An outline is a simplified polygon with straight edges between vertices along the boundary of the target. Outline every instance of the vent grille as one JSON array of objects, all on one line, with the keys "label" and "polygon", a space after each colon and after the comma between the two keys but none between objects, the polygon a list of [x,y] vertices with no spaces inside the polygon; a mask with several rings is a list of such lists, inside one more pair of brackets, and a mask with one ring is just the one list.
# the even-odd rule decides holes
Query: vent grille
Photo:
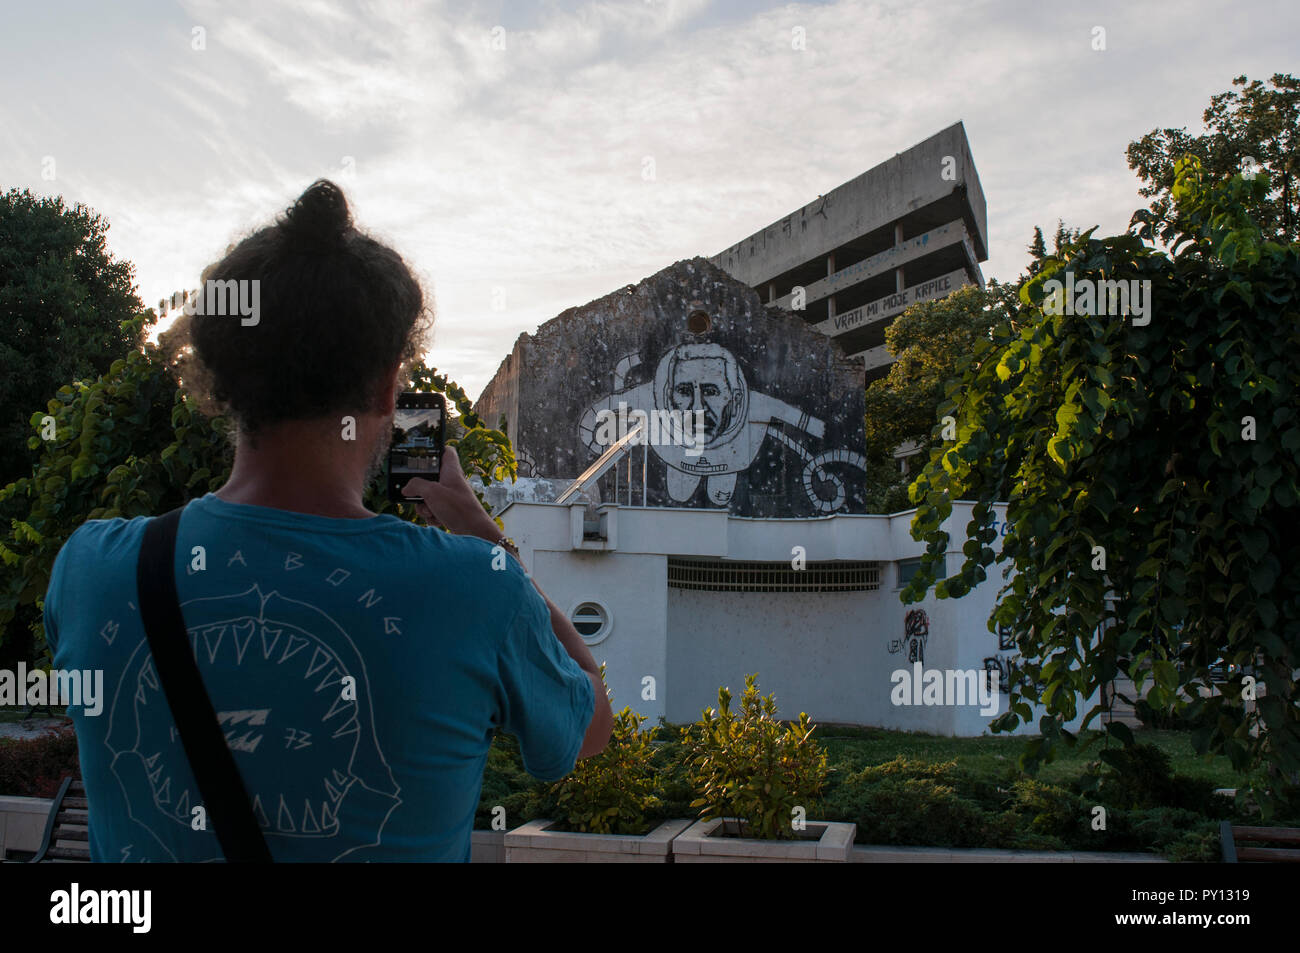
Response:
[{"label": "vent grille", "polygon": [[880,563],[864,561],[839,561],[809,562],[804,570],[796,570],[786,561],[742,561],[670,557],[668,561],[668,588],[724,592],[800,592],[869,591],[879,589]]}]

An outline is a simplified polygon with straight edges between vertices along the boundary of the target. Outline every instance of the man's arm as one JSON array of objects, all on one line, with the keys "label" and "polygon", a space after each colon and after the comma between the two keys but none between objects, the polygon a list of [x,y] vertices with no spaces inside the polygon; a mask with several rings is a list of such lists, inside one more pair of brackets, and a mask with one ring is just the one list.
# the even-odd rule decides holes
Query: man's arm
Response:
[{"label": "man's arm", "polygon": [[[534,586],[547,604],[550,611],[552,629],[566,652],[587,674],[593,685],[595,699],[592,719],[589,725],[578,758],[585,758],[600,753],[608,745],[613,723],[613,713],[599,669],[587,646],[571,622],[541,589],[536,580],[532,580]],[[493,529],[497,529],[493,522]]]},{"label": "man's arm", "polygon": [[[464,476],[454,447],[448,446],[444,451],[441,474],[437,483],[415,478],[403,487],[403,492],[421,495],[425,502],[417,504],[417,512],[429,522],[459,535],[473,535],[495,544],[502,535],[500,529],[483,509]],[[593,712],[578,757],[585,758],[600,753],[608,744],[613,724],[613,713],[599,669],[589,649],[569,619],[546,595],[536,581],[531,581],[548,606],[553,632],[567,654],[588,676],[592,683],[595,697]],[[520,554],[507,548],[517,560]]]}]

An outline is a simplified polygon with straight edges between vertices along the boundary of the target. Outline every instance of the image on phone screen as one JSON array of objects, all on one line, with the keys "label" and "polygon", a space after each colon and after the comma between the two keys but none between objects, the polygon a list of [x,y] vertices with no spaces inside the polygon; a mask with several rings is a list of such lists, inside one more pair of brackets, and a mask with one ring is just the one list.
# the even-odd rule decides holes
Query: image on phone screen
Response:
[{"label": "image on phone screen", "polygon": [[[403,407],[400,401],[393,419],[394,431],[389,453],[389,497],[396,503],[407,499],[401,495],[401,488],[411,479],[417,477],[436,482],[439,476],[443,445],[444,406]],[[427,398],[432,395],[421,395]]]}]

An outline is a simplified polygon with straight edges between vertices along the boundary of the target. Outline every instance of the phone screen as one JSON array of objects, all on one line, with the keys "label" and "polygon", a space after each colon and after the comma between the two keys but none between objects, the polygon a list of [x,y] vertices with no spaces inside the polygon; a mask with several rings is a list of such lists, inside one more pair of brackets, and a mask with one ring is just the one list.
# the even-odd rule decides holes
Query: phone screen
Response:
[{"label": "phone screen", "polygon": [[412,500],[401,495],[401,488],[412,478],[417,477],[436,482],[439,477],[444,437],[445,403],[441,394],[404,392],[398,399],[393,424],[394,430],[388,456],[388,495],[390,500],[398,503]]}]

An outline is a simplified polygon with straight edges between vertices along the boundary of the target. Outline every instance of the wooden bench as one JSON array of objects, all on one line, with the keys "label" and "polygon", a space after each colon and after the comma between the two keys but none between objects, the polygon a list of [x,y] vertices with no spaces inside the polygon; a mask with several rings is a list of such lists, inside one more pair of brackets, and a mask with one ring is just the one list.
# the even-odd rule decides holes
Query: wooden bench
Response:
[{"label": "wooden bench", "polygon": [[91,862],[88,839],[88,803],[83,783],[80,779],[65,777],[53,802],[40,848],[29,862]]},{"label": "wooden bench", "polygon": [[[1225,819],[1220,826],[1223,863],[1252,862],[1300,862],[1300,829],[1244,826],[1233,825]],[[1261,844],[1282,844],[1290,846],[1245,846]]]}]

